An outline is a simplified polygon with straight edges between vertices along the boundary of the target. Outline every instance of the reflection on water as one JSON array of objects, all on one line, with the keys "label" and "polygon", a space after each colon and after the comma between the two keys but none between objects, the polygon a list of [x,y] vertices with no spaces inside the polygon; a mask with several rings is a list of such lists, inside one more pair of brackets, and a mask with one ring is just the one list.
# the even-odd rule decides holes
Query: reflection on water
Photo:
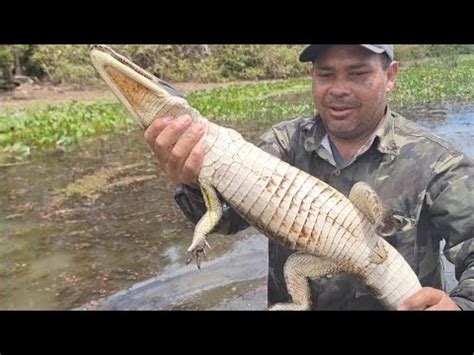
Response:
[{"label": "reflection on water", "polygon": [[474,145],[471,143],[474,136],[474,104],[455,104],[451,103],[438,107],[426,107],[403,109],[399,111],[404,116],[433,131],[434,133],[448,141],[461,151],[465,153],[472,158],[474,158]]},{"label": "reflection on water", "polygon": [[[191,240],[193,227],[182,215],[173,198],[174,184],[160,174],[153,178],[142,178],[157,174],[157,167],[144,142],[141,131],[125,135],[116,135],[88,141],[74,152],[64,155],[48,154],[29,164],[0,170],[0,309],[70,309],[129,288],[140,282],[146,282],[148,292],[158,285],[150,282],[166,275],[185,275],[185,252]],[[190,277],[177,279],[165,293],[171,301],[173,292],[182,286],[181,298],[175,296],[176,302],[167,303],[165,307],[183,309],[248,307],[235,299],[248,300],[263,307],[265,277],[260,273],[266,269],[265,242],[259,246],[260,251],[249,256],[248,263],[254,266],[255,275],[245,273],[233,263],[228,262],[228,255],[235,255],[236,242],[243,238],[213,235],[209,240],[213,248],[209,263],[216,262],[219,267],[218,272],[210,266],[208,272],[212,277],[212,283],[203,283],[207,302],[189,284]],[[474,105],[447,105],[442,107],[420,108],[400,111],[404,116],[432,129],[439,135],[448,139],[461,150],[474,157],[474,147],[471,143],[474,133]],[[57,192],[87,176],[95,176],[102,168],[113,169],[133,164],[135,168],[122,171],[112,176],[95,199],[72,197],[56,204]],[[232,125],[253,142],[273,123],[255,121]],[[135,289],[135,309],[154,298],[149,292],[148,299]],[[224,299],[235,300],[224,306],[219,301]],[[194,297],[183,297],[185,289]],[[452,276],[452,269],[448,266],[448,274]],[[134,308],[130,299],[127,307]],[[223,254],[222,262],[217,262]]]}]

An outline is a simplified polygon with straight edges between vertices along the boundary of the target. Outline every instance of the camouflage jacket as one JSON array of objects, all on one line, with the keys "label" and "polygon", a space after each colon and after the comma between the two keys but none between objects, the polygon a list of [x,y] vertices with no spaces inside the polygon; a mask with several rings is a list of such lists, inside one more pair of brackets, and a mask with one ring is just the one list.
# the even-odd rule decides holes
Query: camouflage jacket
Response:
[{"label": "camouflage jacket", "polygon": [[[365,181],[374,188],[387,206],[395,211],[395,217],[402,222],[401,230],[387,240],[403,255],[418,276],[422,285],[441,289],[445,287],[443,262],[440,256],[441,240],[445,240],[444,253],[447,259],[455,265],[455,275],[459,283],[449,295],[463,309],[474,309],[474,163],[448,143],[412,122],[388,109],[385,117],[375,134],[359,152],[354,159],[343,166],[338,165],[327,142],[325,129],[319,116],[312,119],[297,119],[278,124],[263,135],[259,146],[266,151],[328,183],[346,195],[357,181]],[[348,274],[339,274],[327,279],[311,281],[313,309],[383,309],[381,305],[357,279]],[[286,290],[283,274],[283,264],[292,251],[270,240],[269,249],[268,304],[289,301],[289,296]],[[187,189],[185,202],[177,198],[178,203],[188,217],[195,222],[204,214],[205,206],[199,192]],[[217,232],[225,234],[234,233],[249,226],[234,210],[228,208]]]}]

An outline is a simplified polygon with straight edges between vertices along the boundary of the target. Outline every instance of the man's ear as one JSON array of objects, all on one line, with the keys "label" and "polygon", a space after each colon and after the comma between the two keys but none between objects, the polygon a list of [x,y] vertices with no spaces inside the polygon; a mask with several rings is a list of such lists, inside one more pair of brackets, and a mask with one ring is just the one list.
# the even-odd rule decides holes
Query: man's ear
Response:
[{"label": "man's ear", "polygon": [[387,71],[387,77],[386,92],[391,92],[395,87],[396,80],[398,73],[399,67],[399,63],[395,61],[393,61],[390,65],[389,69]]}]

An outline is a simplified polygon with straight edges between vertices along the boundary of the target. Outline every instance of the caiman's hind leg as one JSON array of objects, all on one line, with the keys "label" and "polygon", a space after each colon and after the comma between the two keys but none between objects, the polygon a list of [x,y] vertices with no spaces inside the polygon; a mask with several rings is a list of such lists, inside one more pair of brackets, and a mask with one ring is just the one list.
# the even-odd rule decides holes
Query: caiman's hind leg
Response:
[{"label": "caiman's hind leg", "polygon": [[335,263],[324,258],[310,254],[302,253],[294,253],[287,260],[284,267],[284,273],[287,289],[294,303],[281,303],[271,306],[268,310],[310,310],[312,305],[311,300],[311,296],[309,284],[309,279],[313,279],[325,277],[339,272],[339,269]]},{"label": "caiman's hind leg", "polygon": [[215,228],[222,216],[222,206],[215,189],[211,186],[200,181],[201,186],[201,190],[207,207],[207,211],[197,224],[194,231],[193,240],[191,245],[187,251],[187,264],[189,264],[195,257],[198,268],[200,268],[201,260],[201,255],[205,257],[205,247],[211,248],[210,247],[206,240],[207,235]]}]

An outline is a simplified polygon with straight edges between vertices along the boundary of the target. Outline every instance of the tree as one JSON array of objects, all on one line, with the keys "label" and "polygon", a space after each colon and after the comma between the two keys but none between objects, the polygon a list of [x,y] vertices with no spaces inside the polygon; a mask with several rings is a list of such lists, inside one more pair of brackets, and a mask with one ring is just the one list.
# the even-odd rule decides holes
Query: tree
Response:
[{"label": "tree", "polygon": [[37,45],[0,45],[0,69],[1,77],[5,83],[3,87],[11,88],[22,83],[16,79],[22,77],[25,72],[25,70],[28,66],[29,60],[33,54]]}]

